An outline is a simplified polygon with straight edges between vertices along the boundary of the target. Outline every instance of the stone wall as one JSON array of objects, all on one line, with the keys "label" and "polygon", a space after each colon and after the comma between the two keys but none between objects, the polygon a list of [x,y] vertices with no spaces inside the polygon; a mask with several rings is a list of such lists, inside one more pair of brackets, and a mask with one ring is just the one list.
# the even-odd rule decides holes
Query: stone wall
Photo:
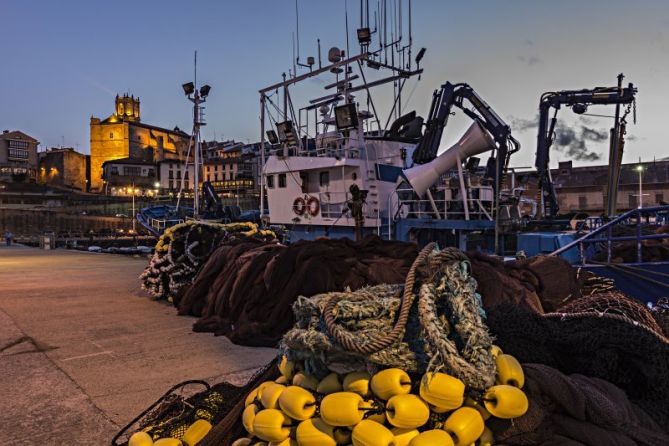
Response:
[{"label": "stone wall", "polygon": [[132,228],[132,220],[128,218],[123,218],[81,215],[43,210],[28,210],[0,209],[0,234],[7,230],[18,236],[41,235],[44,231],[65,232],[81,232],[85,234],[91,230],[97,232],[101,230],[116,230],[120,229],[127,230]]}]

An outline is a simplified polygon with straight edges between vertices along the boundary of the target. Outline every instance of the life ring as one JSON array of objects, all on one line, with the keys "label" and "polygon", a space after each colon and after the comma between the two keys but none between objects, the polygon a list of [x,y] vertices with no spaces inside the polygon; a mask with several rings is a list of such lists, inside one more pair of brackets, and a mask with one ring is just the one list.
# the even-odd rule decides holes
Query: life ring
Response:
[{"label": "life ring", "polygon": [[307,209],[307,204],[304,199],[305,198],[299,197],[298,197],[294,200],[293,205],[293,210],[296,215],[301,216],[304,214]]},{"label": "life ring", "polygon": [[320,203],[318,199],[312,196],[310,196],[306,202],[306,205],[308,213],[313,217],[317,215],[320,209]]}]

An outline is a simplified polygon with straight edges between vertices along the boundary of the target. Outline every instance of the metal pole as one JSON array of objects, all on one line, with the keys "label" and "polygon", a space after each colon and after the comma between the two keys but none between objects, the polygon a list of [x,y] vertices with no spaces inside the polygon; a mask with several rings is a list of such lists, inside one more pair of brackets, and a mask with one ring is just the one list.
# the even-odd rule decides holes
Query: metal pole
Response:
[{"label": "metal pole", "polygon": [[642,169],[640,165],[638,170],[639,174],[639,206],[637,207],[641,208],[643,207],[642,200],[643,195],[642,192]]},{"label": "metal pole", "polygon": [[193,216],[194,220],[199,218],[199,165],[200,159],[199,155],[200,151],[200,139],[199,116],[200,112],[199,107],[200,100],[199,93],[196,88],[193,101],[194,105],[194,129],[195,137],[194,176],[194,182],[193,186],[194,192]]},{"label": "metal pole", "polygon": [[136,221],[135,200],[135,190],[134,181],[132,184],[132,225],[133,235],[136,231]]},{"label": "metal pole", "polygon": [[264,215],[264,205],[265,183],[265,176],[264,172],[265,158],[264,144],[265,138],[265,94],[261,93],[260,105],[261,107],[260,123],[261,127],[260,132],[260,161],[259,171],[260,177],[260,214],[261,222]]}]

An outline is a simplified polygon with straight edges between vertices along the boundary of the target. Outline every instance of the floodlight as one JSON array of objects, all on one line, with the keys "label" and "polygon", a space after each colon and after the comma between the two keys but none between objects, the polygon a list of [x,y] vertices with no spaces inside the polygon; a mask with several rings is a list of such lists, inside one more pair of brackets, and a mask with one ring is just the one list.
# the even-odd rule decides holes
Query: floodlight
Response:
[{"label": "floodlight", "polygon": [[186,96],[190,95],[195,92],[195,87],[192,81],[184,84],[183,83],[182,87]]},{"label": "floodlight", "polygon": [[587,110],[588,108],[586,104],[581,103],[577,103],[572,106],[572,108],[573,112],[577,114],[584,114]]},{"label": "floodlight", "polygon": [[642,165],[638,165],[636,168],[636,170],[640,172],[643,171],[643,167]]},{"label": "floodlight", "polygon": [[357,34],[358,40],[361,45],[365,45],[370,43],[371,41],[371,33],[370,28],[366,27],[362,28],[357,29]]},{"label": "floodlight", "polygon": [[277,133],[273,130],[268,130],[267,132],[266,130],[266,135],[270,144],[275,144],[279,143],[279,139]]},{"label": "floodlight", "polygon": [[155,181],[154,186],[156,189],[159,188],[160,188],[160,182],[156,182]]},{"label": "floodlight", "polygon": [[356,107],[354,103],[350,103],[341,106],[335,107],[335,120],[337,129],[340,130],[355,128],[358,126],[358,117],[356,111]]},{"label": "floodlight", "polygon": [[416,56],[415,60],[416,64],[419,64],[422,59],[423,58],[426,51],[426,48],[421,48]]},{"label": "floodlight", "polygon": [[207,97],[211,89],[211,88],[209,85],[205,85],[200,88],[200,96],[204,98],[205,97]]}]

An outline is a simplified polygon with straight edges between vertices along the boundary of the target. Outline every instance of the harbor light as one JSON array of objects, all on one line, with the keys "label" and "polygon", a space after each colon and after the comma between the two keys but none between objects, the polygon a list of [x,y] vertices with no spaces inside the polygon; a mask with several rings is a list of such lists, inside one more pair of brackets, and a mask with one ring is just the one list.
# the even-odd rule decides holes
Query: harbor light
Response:
[{"label": "harbor light", "polygon": [[205,85],[201,87],[199,91],[202,98],[206,98],[208,95],[211,89],[212,88],[208,85]]},{"label": "harbor light", "polygon": [[195,87],[193,82],[189,82],[184,84],[183,83],[182,87],[186,96],[188,96],[192,94],[195,90]]},{"label": "harbor light", "polygon": [[156,189],[160,188],[160,182],[155,182],[154,184],[154,188]]}]

